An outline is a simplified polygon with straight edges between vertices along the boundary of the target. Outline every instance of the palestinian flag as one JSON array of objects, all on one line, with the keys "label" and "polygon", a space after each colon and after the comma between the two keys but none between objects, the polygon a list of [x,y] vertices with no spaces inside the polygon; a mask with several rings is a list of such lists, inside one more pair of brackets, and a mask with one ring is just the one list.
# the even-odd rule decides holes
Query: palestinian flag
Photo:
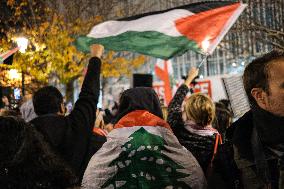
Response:
[{"label": "palestinian flag", "polygon": [[118,51],[131,51],[164,59],[169,59],[175,56],[183,54],[188,50],[192,50],[204,54],[211,54],[224,36],[242,12],[246,6],[245,4],[233,2],[201,2],[163,11],[149,13],[116,21],[107,21],[93,27],[90,33],[86,36],[78,38],[75,43],[78,49],[85,52],[89,52],[89,46],[94,43],[98,43],[104,45],[106,49]]},{"label": "palestinian flag", "polygon": [[90,161],[84,175],[82,183],[84,188],[119,188],[123,189],[138,188],[144,189],[153,188],[157,189],[168,188],[179,188],[183,189],[194,188],[206,188],[206,180],[202,171],[197,161],[190,152],[185,149],[178,141],[167,122],[156,116],[144,110],[137,110],[127,114],[115,125],[114,129],[107,136],[107,141],[98,152],[96,152]]},{"label": "palestinian flag", "polygon": [[0,54],[0,64],[2,63],[11,65],[13,61],[13,57],[14,53],[16,53],[19,49],[19,47],[17,47],[4,53]]}]

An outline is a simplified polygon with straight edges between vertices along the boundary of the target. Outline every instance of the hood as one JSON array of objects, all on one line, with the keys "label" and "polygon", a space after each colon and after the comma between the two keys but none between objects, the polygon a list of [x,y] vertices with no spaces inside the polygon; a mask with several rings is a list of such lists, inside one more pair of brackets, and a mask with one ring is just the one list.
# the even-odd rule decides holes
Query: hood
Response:
[{"label": "hood", "polygon": [[116,115],[116,123],[124,116],[129,113],[136,110],[144,110],[149,112],[156,116],[161,117],[159,118],[163,119],[163,116],[159,100],[157,95],[153,89],[148,87],[139,87],[135,88],[129,89],[123,92],[120,98],[120,100],[117,114]]}]

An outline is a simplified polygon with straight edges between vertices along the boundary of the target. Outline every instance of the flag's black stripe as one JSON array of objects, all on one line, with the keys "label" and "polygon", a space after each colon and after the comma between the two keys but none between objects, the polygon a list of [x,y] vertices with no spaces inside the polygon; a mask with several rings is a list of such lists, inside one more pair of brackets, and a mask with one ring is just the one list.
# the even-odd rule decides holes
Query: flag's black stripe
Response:
[{"label": "flag's black stripe", "polygon": [[185,9],[193,13],[198,13],[209,10],[233,4],[238,2],[234,1],[218,1],[212,2],[212,1],[210,2],[204,2],[194,3],[186,5],[180,6],[181,7],[176,7],[169,9],[161,11],[159,11],[151,12],[133,16],[125,18],[119,19],[119,21],[129,21],[141,18],[142,17],[158,14],[160,14],[171,10],[178,9]]},{"label": "flag's black stripe", "polygon": [[15,55],[13,54],[11,55],[2,62],[5,64],[12,65],[13,61],[13,56]]}]

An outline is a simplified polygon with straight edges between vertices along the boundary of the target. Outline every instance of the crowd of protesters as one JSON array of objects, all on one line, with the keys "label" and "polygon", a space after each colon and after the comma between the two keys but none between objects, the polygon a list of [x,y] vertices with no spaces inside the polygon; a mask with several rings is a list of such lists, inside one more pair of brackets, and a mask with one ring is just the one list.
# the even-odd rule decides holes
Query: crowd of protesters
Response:
[{"label": "crowd of protesters", "polygon": [[100,80],[101,58],[105,48],[101,45],[92,45],[90,49],[92,57],[89,61],[88,67],[77,102],[67,116],[63,100],[63,96],[57,88],[51,86],[43,87],[34,93],[32,99],[26,101],[19,110],[20,114],[9,110],[7,98],[2,99],[5,106],[0,112],[0,188],[133,188],[207,188],[284,189],[284,52],[274,50],[254,60],[246,67],[243,77],[244,87],[252,109],[233,123],[233,114],[228,100],[222,100],[214,103],[209,96],[199,93],[191,93],[190,85],[198,73],[198,69],[194,68],[190,69],[186,80],[178,89],[167,109],[160,105],[160,101],[153,89],[145,87],[139,87],[126,90],[121,95],[119,101],[112,110],[102,110],[97,108],[100,88]]}]

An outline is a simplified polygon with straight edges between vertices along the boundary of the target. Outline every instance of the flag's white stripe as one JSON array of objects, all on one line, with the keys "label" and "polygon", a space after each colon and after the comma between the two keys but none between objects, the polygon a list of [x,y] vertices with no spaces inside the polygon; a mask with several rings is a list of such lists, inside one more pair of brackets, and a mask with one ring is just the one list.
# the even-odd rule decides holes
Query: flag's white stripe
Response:
[{"label": "flag's white stripe", "polygon": [[182,36],[182,34],[176,29],[175,25],[175,21],[178,19],[189,16],[195,14],[185,9],[176,9],[164,13],[143,17],[135,20],[129,21],[108,21],[100,24],[92,28],[91,32],[88,35],[88,37],[98,38],[102,38],[111,36],[115,36],[123,33],[129,31],[136,31],[140,32],[147,31],[155,31],[163,33],[166,35],[177,37],[178,36]]},{"label": "flag's white stripe", "polygon": [[136,131],[142,127],[149,132],[156,135],[163,137],[163,135],[168,134],[172,134],[172,132],[168,129],[163,127],[157,126],[134,126],[130,127],[126,127],[113,129],[107,136],[107,138],[127,138]]}]

